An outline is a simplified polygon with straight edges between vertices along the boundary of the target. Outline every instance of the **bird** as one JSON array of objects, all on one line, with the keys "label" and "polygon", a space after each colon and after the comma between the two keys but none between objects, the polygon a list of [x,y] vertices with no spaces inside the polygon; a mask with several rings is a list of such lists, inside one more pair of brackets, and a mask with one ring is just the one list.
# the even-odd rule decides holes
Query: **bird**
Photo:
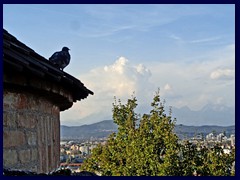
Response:
[{"label": "bird", "polygon": [[70,63],[70,59],[71,57],[68,51],[71,50],[67,47],[63,47],[61,51],[55,52],[49,59],[50,62],[56,67],[63,71],[64,68]]}]

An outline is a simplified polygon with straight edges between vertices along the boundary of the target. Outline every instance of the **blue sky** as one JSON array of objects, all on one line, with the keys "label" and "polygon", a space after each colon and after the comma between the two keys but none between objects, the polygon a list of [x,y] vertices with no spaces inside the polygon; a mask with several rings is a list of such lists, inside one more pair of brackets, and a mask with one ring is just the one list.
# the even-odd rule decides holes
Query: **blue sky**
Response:
[{"label": "blue sky", "polygon": [[75,104],[72,108],[61,113],[61,123],[67,125],[76,125],[95,122],[111,118],[111,112],[113,97],[115,96],[125,101],[134,91],[139,101],[139,111],[147,110],[155,91],[160,88],[161,96],[167,101],[167,105],[178,107],[188,106],[194,110],[198,110],[207,104],[214,104],[235,107],[235,5],[217,5],[203,4],[199,5],[179,4],[174,5],[168,4],[158,4],[130,5],[126,4],[118,5],[66,4],[62,5],[52,4],[41,5],[25,4],[3,4],[3,26],[8,32],[43,56],[48,59],[54,52],[60,50],[64,46],[69,46],[71,55],[71,61],[65,71],[81,80],[88,88],[95,92],[95,95]]}]

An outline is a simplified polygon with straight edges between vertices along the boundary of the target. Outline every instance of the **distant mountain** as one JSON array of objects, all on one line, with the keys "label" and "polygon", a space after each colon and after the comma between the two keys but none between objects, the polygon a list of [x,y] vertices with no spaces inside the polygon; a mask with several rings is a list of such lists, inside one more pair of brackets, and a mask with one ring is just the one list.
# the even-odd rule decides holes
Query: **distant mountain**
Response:
[{"label": "distant mountain", "polygon": [[[192,111],[189,107],[185,106],[181,108],[177,108],[173,107],[172,110],[172,117],[177,119],[175,130],[176,133],[180,136],[192,137],[195,134],[202,133],[205,135],[211,132],[216,131],[216,133],[220,133],[225,131],[228,134],[235,134],[235,109],[231,107],[209,104],[208,104],[198,111]],[[91,137],[99,138],[106,137],[113,132],[117,132],[117,125],[111,120],[105,120],[100,122],[88,125],[76,126],[61,126],[61,138],[76,139],[88,139]]]},{"label": "distant mountain", "polygon": [[88,125],[76,126],[66,126],[61,125],[60,132],[61,130],[61,138],[70,139],[88,139],[92,137],[99,138],[106,137],[113,132],[116,132],[117,130],[117,125],[111,120],[105,120],[100,122]]},{"label": "distant mountain", "polygon": [[233,107],[229,107],[220,105],[207,104],[207,105],[202,108],[202,109],[198,111],[194,111],[185,106],[181,108],[177,108],[173,107],[172,110],[172,117],[175,117],[177,120],[177,124],[192,125],[196,126],[209,125],[214,125],[227,126],[234,125],[235,123],[235,110]]},{"label": "distant mountain", "polygon": [[[61,139],[90,139],[91,137],[96,138],[100,138],[109,136],[112,132],[117,132],[117,125],[111,120],[105,120],[100,122],[88,125],[76,126],[70,126],[72,127],[65,126],[61,126]],[[235,126],[225,126],[227,127],[221,126],[193,126],[177,125],[176,124],[175,129],[176,135],[177,133],[179,137],[192,137],[196,134],[204,133],[204,136],[209,133],[215,131],[216,133],[220,133],[225,131],[228,136],[231,134],[235,134]]]}]

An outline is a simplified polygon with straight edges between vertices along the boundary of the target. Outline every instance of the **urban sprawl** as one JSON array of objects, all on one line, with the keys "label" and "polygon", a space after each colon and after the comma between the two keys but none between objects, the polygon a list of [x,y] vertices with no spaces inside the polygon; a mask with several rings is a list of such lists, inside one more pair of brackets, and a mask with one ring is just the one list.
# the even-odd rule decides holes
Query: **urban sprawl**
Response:
[{"label": "urban sprawl", "polygon": [[[107,138],[103,138],[92,138],[89,140],[72,140],[66,141],[68,140],[61,141],[60,148],[60,161],[61,163],[59,168],[67,168],[71,170],[73,172],[78,172],[81,170],[79,169],[84,160],[86,159],[90,156],[92,151],[98,144],[102,144],[103,145],[107,142]],[[201,134],[195,135],[194,137],[187,139],[183,139],[179,141],[183,142],[187,140],[191,143],[194,144],[198,144],[202,145],[199,147],[205,147],[210,148],[217,144],[221,146],[223,148],[223,152],[228,154],[231,153],[232,149],[235,148],[235,135],[233,134],[228,137],[224,133],[216,134],[214,132],[207,134],[205,137]]]}]

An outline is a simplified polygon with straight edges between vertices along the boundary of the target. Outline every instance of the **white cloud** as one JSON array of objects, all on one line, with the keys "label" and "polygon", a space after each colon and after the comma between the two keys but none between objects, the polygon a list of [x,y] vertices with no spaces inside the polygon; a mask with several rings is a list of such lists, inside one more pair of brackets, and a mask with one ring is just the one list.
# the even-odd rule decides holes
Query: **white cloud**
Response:
[{"label": "white cloud", "polygon": [[[220,52],[222,53],[215,53],[202,57],[206,61],[194,61],[190,64],[180,60],[179,61],[163,62],[131,64],[131,61],[124,57],[119,57],[114,63],[100,67],[95,68],[88,72],[77,77],[79,79],[90,89],[94,92],[94,95],[87,98],[80,102],[75,103],[73,107],[67,111],[61,112],[61,120],[62,124],[67,124],[78,125],[84,123],[91,123],[112,118],[112,104],[114,101],[114,96],[122,100],[123,104],[135,92],[138,102],[138,112],[145,113],[149,112],[149,106],[153,96],[158,87],[160,91],[161,98],[166,100],[166,106],[173,106],[178,107],[187,106],[194,110],[198,110],[208,103],[217,104],[222,104],[230,106],[234,106],[235,102],[235,84],[234,80],[226,77],[234,78],[234,56],[230,54],[234,51],[234,46],[229,46]],[[225,78],[225,81],[213,81],[213,80]]]},{"label": "white cloud", "polygon": [[[188,106],[194,110],[198,110],[208,103],[212,103],[215,104],[216,102],[224,104],[230,106],[234,106],[235,102],[235,84],[234,80],[235,56],[235,45],[230,45],[225,47],[220,50],[205,54],[199,57],[198,56],[194,62],[194,57],[192,57],[191,62],[185,59],[181,59],[162,63],[158,62],[148,64],[148,67],[151,71],[153,75],[150,79],[152,83],[157,84],[157,82],[159,87],[163,87],[161,92],[162,96],[167,100],[167,104],[178,107],[184,106]],[[212,81],[219,79],[223,79],[226,81]],[[221,101],[217,98],[221,97]]]},{"label": "white cloud", "polygon": [[[65,120],[69,120],[84,119],[84,121],[99,121],[105,118],[111,118],[111,114],[112,104],[114,100],[114,96],[120,99],[124,102],[134,94],[136,95],[139,102],[147,101],[151,98],[154,91],[154,86],[150,83],[149,79],[151,75],[150,70],[146,68],[143,64],[131,65],[128,60],[124,57],[119,57],[112,65],[108,65],[103,67],[96,68],[92,70],[88,73],[79,77],[86,87],[92,90],[94,93],[93,97],[90,96],[85,100],[79,103],[75,103],[71,110],[62,113],[63,125]],[[81,121],[77,122],[81,124]],[[73,122],[76,124],[76,121]]]},{"label": "white cloud", "polygon": [[[209,77],[213,67],[217,67],[219,63],[215,62],[202,63],[200,62],[192,64],[178,63],[161,63],[155,64],[149,67],[153,75],[150,80],[154,83],[159,83],[159,87],[163,87],[161,93],[162,97],[165,98],[168,104],[174,106],[179,107],[184,106],[188,106],[192,109],[197,110],[199,109],[208,103],[214,103],[217,97],[221,96],[225,99],[227,104],[233,106],[234,104],[234,81],[231,79],[220,83],[217,81],[212,81]],[[170,85],[173,84],[174,88]]]},{"label": "white cloud", "polygon": [[230,79],[234,78],[234,70],[232,69],[216,69],[218,70],[213,70],[215,71],[211,72],[210,77],[212,79]]}]

